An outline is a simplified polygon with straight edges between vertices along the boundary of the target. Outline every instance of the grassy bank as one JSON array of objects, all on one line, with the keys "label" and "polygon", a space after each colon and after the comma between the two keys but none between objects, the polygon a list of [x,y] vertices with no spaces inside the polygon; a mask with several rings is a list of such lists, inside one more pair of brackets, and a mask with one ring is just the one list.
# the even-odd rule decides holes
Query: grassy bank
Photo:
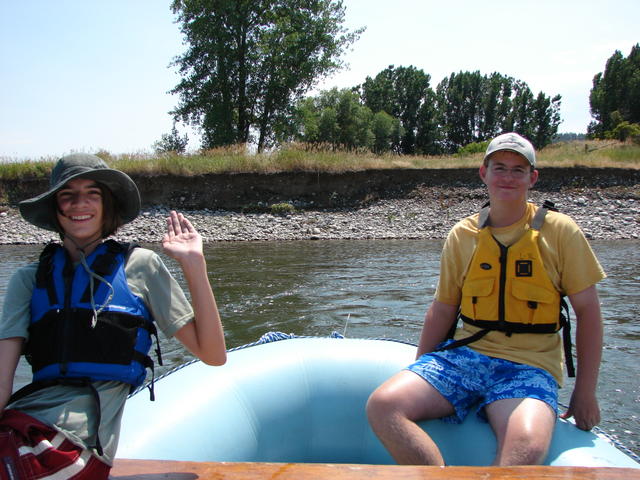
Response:
[{"label": "grassy bank", "polygon": [[[274,152],[256,155],[247,153],[242,145],[186,155],[121,154],[116,156],[102,150],[96,153],[111,166],[131,174],[148,175],[168,174],[189,176],[210,173],[267,173],[292,171],[331,172],[345,172],[379,169],[464,168],[479,166],[483,154],[463,156],[452,155],[444,156],[408,156],[390,155],[378,156],[371,153],[358,153],[341,151],[309,150],[293,144]],[[575,166],[640,169],[640,146],[616,141],[574,141],[551,145],[538,152],[539,167],[570,167]],[[6,161],[0,163],[0,180],[48,176],[56,159],[51,158],[16,162]]]}]

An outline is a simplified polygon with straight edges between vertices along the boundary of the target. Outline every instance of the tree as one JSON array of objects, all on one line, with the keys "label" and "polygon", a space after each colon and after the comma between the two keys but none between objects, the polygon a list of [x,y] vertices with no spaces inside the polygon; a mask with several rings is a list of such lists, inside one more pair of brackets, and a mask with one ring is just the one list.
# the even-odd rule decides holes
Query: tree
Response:
[{"label": "tree", "polygon": [[307,98],[299,102],[292,116],[294,125],[290,130],[290,137],[308,143],[327,143],[335,147],[352,148],[372,148],[375,153],[390,151],[406,154],[429,154],[456,153],[462,146],[486,141],[505,131],[516,131],[531,139],[538,149],[550,144],[556,134],[560,121],[560,94],[552,98],[540,92],[535,97],[526,83],[497,73],[482,75],[479,71],[453,73],[438,84],[435,93],[429,86],[430,77],[414,67],[395,67],[391,65],[373,78],[367,77],[364,83],[351,89],[323,91],[315,98]]},{"label": "tree", "polygon": [[552,143],[557,131],[560,121],[560,116],[559,112],[561,97],[560,95],[550,98],[540,92],[533,103],[533,112],[529,138],[537,148],[541,148]]},{"label": "tree", "polygon": [[507,130],[508,119],[513,105],[512,99],[514,79],[495,72],[488,77],[483,78],[482,85],[482,112],[479,120],[478,133],[478,137],[485,140],[490,139],[496,136],[504,130]]},{"label": "tree", "polygon": [[579,141],[583,141],[587,138],[585,133],[565,132],[563,133],[559,133],[554,136],[552,143],[564,142]]},{"label": "tree", "polygon": [[257,145],[259,151],[274,142],[278,133],[288,131],[286,124],[292,115],[293,105],[322,77],[335,71],[343,66],[340,56],[359,36],[363,29],[350,32],[343,28],[344,12],[342,1],[334,0],[173,0],[172,7],[188,47],[185,53],[175,59],[174,63],[179,69],[182,79],[171,92],[180,96],[180,102],[172,112],[175,119],[200,128],[203,134],[203,147],[207,148],[235,143],[248,143],[254,130],[257,135]]},{"label": "tree", "polygon": [[[534,97],[533,93],[525,82],[517,80],[513,82],[513,93],[511,113],[506,117],[505,130],[512,131],[516,131],[531,140],[533,134],[531,125],[533,113],[533,105]],[[542,147],[535,145],[539,148]]]},{"label": "tree", "polygon": [[424,103],[433,100],[433,92],[430,86],[430,75],[412,66],[406,67],[397,67],[391,66],[377,74],[375,78],[367,77],[361,88],[362,103],[375,113],[384,112],[400,120],[403,132],[398,145],[394,148],[405,154],[417,154],[417,141],[418,131],[422,123],[427,121],[426,115],[429,109],[421,110]]},{"label": "tree", "polygon": [[623,142],[628,139],[632,139],[634,143],[639,144],[640,142],[640,124],[632,123],[627,122],[629,121],[622,121],[617,124],[615,128],[610,131],[606,132],[605,138],[616,139]]},{"label": "tree", "polygon": [[153,143],[154,151],[159,154],[172,152],[181,154],[185,152],[188,144],[188,136],[186,133],[182,137],[178,132],[175,122],[169,134],[162,134],[161,139]]},{"label": "tree", "polygon": [[588,127],[589,136],[600,138],[605,138],[608,132],[613,130],[619,122],[640,123],[640,44],[636,44],[631,50],[629,55],[626,59],[618,49],[607,61],[604,72],[597,73],[593,79],[593,86],[589,97],[591,113],[593,120]]},{"label": "tree", "polygon": [[360,103],[358,93],[352,89],[333,89],[321,92],[317,97],[306,98],[299,102],[294,117],[299,120],[294,138],[307,143],[324,144],[330,145],[334,148],[343,148],[348,150],[361,149],[372,149],[374,142],[374,134],[372,130],[373,115],[370,109]]},{"label": "tree", "polygon": [[436,91],[436,106],[444,135],[442,142],[443,149],[447,152],[452,153],[469,144],[483,142],[504,131],[515,131],[530,139],[538,149],[550,143],[558,128],[560,121],[559,111],[561,99],[560,95],[550,98],[541,91],[536,97],[525,82],[495,73],[489,76],[482,75],[477,71],[453,73],[438,84]]},{"label": "tree", "polygon": [[435,92],[430,88],[418,112],[418,120],[416,136],[416,153],[426,155],[442,154],[444,150],[442,145],[443,133],[441,128],[442,122],[442,116],[437,108]]},{"label": "tree", "polygon": [[394,146],[399,144],[403,131],[400,121],[384,111],[380,111],[373,115],[371,129],[374,138],[372,150],[375,154],[380,154],[392,151]]},{"label": "tree", "polygon": [[474,72],[466,72],[452,73],[449,77],[442,80],[436,88],[437,108],[442,118],[444,134],[445,134],[444,145],[445,150],[450,153],[456,152],[458,148],[473,142],[484,140],[484,138],[480,138],[479,131],[480,118],[482,110],[482,83],[483,79],[479,71]]}]

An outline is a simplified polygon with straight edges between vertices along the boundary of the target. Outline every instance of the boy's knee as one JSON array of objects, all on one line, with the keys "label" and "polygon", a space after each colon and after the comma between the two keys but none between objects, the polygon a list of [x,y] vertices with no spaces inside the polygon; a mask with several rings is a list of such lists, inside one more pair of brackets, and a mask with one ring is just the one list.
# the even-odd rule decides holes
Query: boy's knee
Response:
[{"label": "boy's knee", "polygon": [[371,419],[372,416],[376,416],[384,406],[386,402],[383,395],[379,393],[379,390],[375,390],[369,397],[366,404],[366,410],[367,416]]},{"label": "boy's knee", "polygon": [[548,439],[535,434],[534,432],[523,432],[516,437],[511,439],[504,447],[504,451],[502,455],[502,459],[500,463],[504,465],[535,465],[542,464],[546,457],[549,445]]},{"label": "boy's knee", "polygon": [[366,406],[366,410],[367,416],[370,422],[375,422],[375,421],[390,415],[397,409],[398,403],[388,392],[381,388],[377,388],[369,397]]}]

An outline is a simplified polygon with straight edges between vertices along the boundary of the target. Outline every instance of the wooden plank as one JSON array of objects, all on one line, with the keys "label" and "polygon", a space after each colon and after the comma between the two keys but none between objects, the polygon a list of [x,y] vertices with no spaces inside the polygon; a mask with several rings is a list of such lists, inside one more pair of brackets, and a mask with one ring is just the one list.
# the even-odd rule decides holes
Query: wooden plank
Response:
[{"label": "wooden plank", "polygon": [[469,480],[473,479],[494,480],[518,479],[523,480],[640,480],[640,469],[539,466],[493,467],[444,467],[342,464],[248,463],[164,461],[117,459],[109,477],[115,480],[249,480],[277,479],[282,480],[313,480],[320,479],[343,480],[379,480],[383,479],[404,480]]}]

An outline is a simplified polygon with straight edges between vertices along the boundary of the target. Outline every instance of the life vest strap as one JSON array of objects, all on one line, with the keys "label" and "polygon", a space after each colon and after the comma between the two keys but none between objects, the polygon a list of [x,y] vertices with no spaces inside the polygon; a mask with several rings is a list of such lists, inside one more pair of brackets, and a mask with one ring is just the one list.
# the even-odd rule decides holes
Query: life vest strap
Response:
[{"label": "life vest strap", "polygon": [[[531,228],[539,231],[544,222],[546,214],[549,210],[554,211],[558,211],[554,203],[548,200],[545,200],[542,206],[538,208],[531,222]],[[486,203],[479,212],[478,225],[478,230],[489,226],[489,217],[490,207],[489,203]]]},{"label": "life vest strap", "polygon": [[36,273],[35,279],[37,288],[44,288],[46,289],[50,305],[58,304],[58,299],[54,283],[52,279],[54,266],[53,263],[53,256],[59,245],[54,242],[49,242],[40,254],[38,267]]},{"label": "life vest strap", "polygon": [[[120,243],[113,240],[109,240],[103,243],[106,247],[106,252],[95,258],[90,267],[93,272],[99,276],[104,278],[110,276],[118,264],[116,255],[126,253],[125,264],[129,254],[129,250],[134,248],[138,245],[132,244]],[[80,301],[86,303],[91,301],[91,286],[87,284]]]},{"label": "life vest strap", "polygon": [[518,333],[555,333],[559,331],[561,327],[559,327],[557,322],[542,324],[527,324],[511,322],[501,322],[473,319],[461,314],[460,319],[466,323],[485,329],[499,331],[509,334]]},{"label": "life vest strap", "polygon": [[489,203],[486,203],[482,208],[479,213],[478,225],[478,229],[481,229],[486,227],[489,223],[489,214],[490,208]]},{"label": "life vest strap", "polygon": [[438,348],[434,351],[444,351],[464,346],[476,341],[485,336],[490,330],[486,329],[483,329],[465,338],[457,340],[446,345]]},{"label": "life vest strap", "polygon": [[564,297],[561,297],[561,304],[560,323],[562,330],[565,363],[568,377],[572,378],[575,377],[575,368],[572,353],[572,342],[571,333],[570,314],[568,305]]}]

